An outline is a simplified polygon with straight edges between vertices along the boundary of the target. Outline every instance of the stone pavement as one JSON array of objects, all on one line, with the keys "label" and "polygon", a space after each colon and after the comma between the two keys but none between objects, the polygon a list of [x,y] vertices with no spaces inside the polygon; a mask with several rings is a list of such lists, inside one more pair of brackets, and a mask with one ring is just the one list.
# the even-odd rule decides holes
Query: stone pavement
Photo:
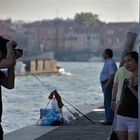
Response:
[{"label": "stone pavement", "polygon": [[35,139],[36,140],[107,140],[107,138],[109,135],[111,128],[111,126],[105,126],[100,123],[104,120],[104,110],[102,109],[96,109],[86,115],[89,118],[96,123],[94,124],[93,124],[84,117],[83,116],[78,120],[75,121],[74,124],[70,125],[61,126],[58,128],[45,134],[40,137]]}]

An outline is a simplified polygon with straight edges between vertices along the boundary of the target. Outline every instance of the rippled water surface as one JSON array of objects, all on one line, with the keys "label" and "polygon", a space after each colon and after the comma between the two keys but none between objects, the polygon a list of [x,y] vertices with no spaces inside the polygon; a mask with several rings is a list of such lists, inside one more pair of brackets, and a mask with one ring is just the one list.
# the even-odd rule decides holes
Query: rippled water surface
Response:
[{"label": "rippled water surface", "polygon": [[[75,106],[77,105],[90,104],[95,104],[102,101],[103,99],[103,95],[101,91],[99,79],[99,76],[103,63],[99,62],[95,63],[89,62],[62,62],[57,65],[63,67],[68,73],[69,71],[68,75],[53,75],[49,76],[43,75],[37,76],[37,78],[33,76],[26,76],[16,77],[15,85],[15,89],[11,90],[8,90],[3,88],[3,105],[4,103],[3,109],[4,107],[3,116],[3,125],[5,133],[7,133],[28,125],[35,124],[39,118],[39,110],[45,106],[48,101],[48,96],[50,93],[50,89],[54,88],[58,89],[57,90],[60,94],[62,96],[71,103]],[[64,111],[66,110],[64,107]]]}]

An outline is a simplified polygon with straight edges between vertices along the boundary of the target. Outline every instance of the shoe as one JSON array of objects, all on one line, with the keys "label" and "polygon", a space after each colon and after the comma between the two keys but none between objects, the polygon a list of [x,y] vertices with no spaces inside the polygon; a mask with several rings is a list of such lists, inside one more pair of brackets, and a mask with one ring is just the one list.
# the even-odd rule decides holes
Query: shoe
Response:
[{"label": "shoe", "polygon": [[109,122],[106,121],[101,123],[103,125],[112,125],[113,123],[114,122]]}]

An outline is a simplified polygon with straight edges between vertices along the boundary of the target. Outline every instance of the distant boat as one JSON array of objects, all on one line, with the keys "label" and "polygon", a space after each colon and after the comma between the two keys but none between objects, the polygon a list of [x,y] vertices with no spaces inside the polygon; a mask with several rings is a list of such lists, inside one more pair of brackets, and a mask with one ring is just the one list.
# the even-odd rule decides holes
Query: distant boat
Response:
[{"label": "distant boat", "polygon": [[63,67],[59,67],[58,65],[57,70],[58,68],[58,74],[63,75],[72,75],[72,73],[68,72],[67,73]]}]

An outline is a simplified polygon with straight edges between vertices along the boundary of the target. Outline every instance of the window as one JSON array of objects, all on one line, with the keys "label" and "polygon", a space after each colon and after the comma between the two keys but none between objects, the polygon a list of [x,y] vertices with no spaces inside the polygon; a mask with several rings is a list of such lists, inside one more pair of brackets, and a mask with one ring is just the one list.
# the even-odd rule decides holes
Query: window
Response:
[{"label": "window", "polygon": [[112,43],[112,39],[110,38],[108,38],[108,43]]},{"label": "window", "polygon": [[107,30],[107,35],[113,35],[114,33],[114,31],[110,29],[111,30]]},{"label": "window", "polygon": [[89,36],[87,36],[87,39],[90,40],[92,38]]},{"label": "window", "polygon": [[118,38],[116,38],[116,43],[120,43],[120,39]]}]

